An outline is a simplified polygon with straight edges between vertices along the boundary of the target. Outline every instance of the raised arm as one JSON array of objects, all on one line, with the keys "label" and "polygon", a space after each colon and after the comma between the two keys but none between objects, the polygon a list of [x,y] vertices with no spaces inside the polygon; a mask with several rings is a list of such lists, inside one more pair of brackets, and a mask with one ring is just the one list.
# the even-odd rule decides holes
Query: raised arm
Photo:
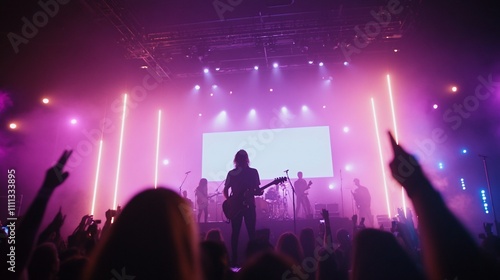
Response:
[{"label": "raised arm", "polygon": [[36,235],[42,220],[49,200],[52,195],[54,190],[66,180],[69,175],[68,171],[63,173],[63,169],[72,152],[65,150],[55,165],[47,170],[45,178],[42,185],[35,198],[28,209],[19,226],[16,238],[16,252],[17,256],[16,261],[16,271],[20,273],[25,267],[31,251],[35,243]]},{"label": "raised arm", "polygon": [[484,256],[467,231],[446,206],[441,196],[434,188],[423,172],[416,159],[397,144],[389,132],[389,136],[395,157],[389,165],[393,176],[405,189],[413,203],[416,213],[419,218],[419,227],[421,235],[423,257],[426,270],[430,279],[500,279],[499,265]]},{"label": "raised arm", "polygon": [[322,209],[321,215],[324,220],[325,224],[324,247],[329,247],[333,246],[333,236],[332,234],[330,221],[329,217],[329,213],[326,209]]},{"label": "raised arm", "polygon": [[55,233],[55,238],[59,238],[60,236],[60,230],[62,226],[64,223],[66,217],[67,216],[62,214],[61,207],[58,212],[55,216],[51,223],[40,233],[37,243],[38,245],[45,242],[56,241],[54,240],[50,240],[50,236]]}]

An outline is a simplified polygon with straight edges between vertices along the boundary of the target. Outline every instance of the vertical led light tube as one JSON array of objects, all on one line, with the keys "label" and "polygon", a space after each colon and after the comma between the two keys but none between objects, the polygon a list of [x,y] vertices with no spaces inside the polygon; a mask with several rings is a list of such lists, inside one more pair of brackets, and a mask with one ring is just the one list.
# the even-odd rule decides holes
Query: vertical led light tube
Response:
[{"label": "vertical led light tube", "polygon": [[382,149],[381,144],[379,132],[378,122],[376,112],[374,99],[372,98],[371,97],[371,102],[374,121],[375,127],[378,146],[379,151],[380,161],[382,169],[382,173],[384,184],[385,196],[386,200],[387,212],[390,219],[391,217],[390,204],[388,190],[388,186],[386,176],[385,165],[383,157]]},{"label": "vertical led light tube", "polygon": [[121,131],[120,134],[119,147],[117,165],[117,170],[116,172],[115,185],[113,203],[113,209],[117,209],[117,199],[119,180],[122,153],[123,143],[123,139],[125,123],[127,100],[127,94],[124,94],[123,108],[122,117]]},{"label": "vertical led light tube", "polygon": [[156,142],[156,147],[155,166],[155,171],[154,186],[155,190],[157,188],[158,180],[158,174],[159,156],[160,141],[161,123],[161,110],[159,110],[158,115],[157,137]]},{"label": "vertical led light tube", "polygon": [[[399,139],[397,126],[396,119],[395,108],[393,98],[392,88],[390,76],[388,73],[387,78],[387,82],[391,108],[393,124],[394,131],[394,135],[396,143],[399,144]],[[404,188],[401,188],[401,193],[402,205],[405,216],[406,216],[407,212],[406,200],[406,196]]]},{"label": "vertical led light tube", "polygon": [[98,159],[97,164],[95,179],[94,186],[94,190],[93,194],[92,203],[90,214],[93,215],[94,215],[95,205],[96,198],[98,186],[100,170],[101,159],[102,153],[103,143],[102,138],[99,143]]}]

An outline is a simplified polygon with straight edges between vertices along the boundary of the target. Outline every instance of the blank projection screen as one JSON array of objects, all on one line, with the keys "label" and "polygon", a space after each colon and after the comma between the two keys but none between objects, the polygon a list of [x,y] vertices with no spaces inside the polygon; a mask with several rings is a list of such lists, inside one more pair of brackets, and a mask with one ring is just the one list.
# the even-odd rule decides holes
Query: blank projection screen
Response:
[{"label": "blank projection screen", "polygon": [[234,167],[233,163],[234,155],[238,150],[243,149],[248,152],[250,160],[250,166],[256,168],[263,180],[271,179],[285,175],[284,171],[289,169],[290,177],[295,178],[298,171],[302,171],[307,178],[333,177],[333,172],[329,126],[323,126],[313,127],[291,128],[210,133],[203,133],[202,162],[202,176],[210,181],[221,181],[225,179],[228,171]]}]

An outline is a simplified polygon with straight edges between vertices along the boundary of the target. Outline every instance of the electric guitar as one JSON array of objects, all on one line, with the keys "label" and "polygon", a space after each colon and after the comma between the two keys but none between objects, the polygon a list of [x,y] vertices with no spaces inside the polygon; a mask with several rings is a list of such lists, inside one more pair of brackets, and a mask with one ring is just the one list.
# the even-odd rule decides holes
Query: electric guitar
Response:
[{"label": "electric guitar", "polygon": [[199,209],[203,209],[203,208],[207,207],[210,199],[211,198],[217,195],[221,194],[221,192],[218,192],[211,195],[206,196],[202,195],[197,195],[197,204]]},{"label": "electric guitar", "polygon": [[239,215],[244,208],[248,206],[244,202],[247,197],[255,195],[257,193],[261,192],[267,188],[273,185],[279,184],[284,182],[288,179],[285,177],[278,177],[271,182],[262,187],[258,188],[254,193],[250,193],[250,190],[248,190],[242,195],[232,195],[225,200],[222,205],[224,215],[230,220],[234,218]]},{"label": "electric guitar", "polygon": [[300,194],[298,193],[297,193],[300,197],[300,195],[305,196],[309,195],[308,194],[308,191],[307,191],[313,183],[311,182],[313,181],[309,181],[308,186],[307,184],[306,190],[305,190]]}]

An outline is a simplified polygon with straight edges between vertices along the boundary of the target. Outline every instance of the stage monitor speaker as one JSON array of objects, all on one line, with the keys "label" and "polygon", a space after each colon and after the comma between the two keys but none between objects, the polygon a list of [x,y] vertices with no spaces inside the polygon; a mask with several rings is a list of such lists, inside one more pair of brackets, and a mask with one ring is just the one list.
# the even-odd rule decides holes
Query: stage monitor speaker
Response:
[{"label": "stage monitor speaker", "polygon": [[340,217],[339,209],[339,205],[335,203],[328,204],[320,203],[316,203],[314,207],[315,211],[315,218],[319,218],[320,219],[322,218],[321,213],[322,209],[324,209],[328,210],[329,214],[329,217]]},{"label": "stage monitor speaker", "polygon": [[388,230],[392,227],[391,220],[388,215],[378,215],[376,216],[377,220],[379,229],[382,225],[385,230]]}]

